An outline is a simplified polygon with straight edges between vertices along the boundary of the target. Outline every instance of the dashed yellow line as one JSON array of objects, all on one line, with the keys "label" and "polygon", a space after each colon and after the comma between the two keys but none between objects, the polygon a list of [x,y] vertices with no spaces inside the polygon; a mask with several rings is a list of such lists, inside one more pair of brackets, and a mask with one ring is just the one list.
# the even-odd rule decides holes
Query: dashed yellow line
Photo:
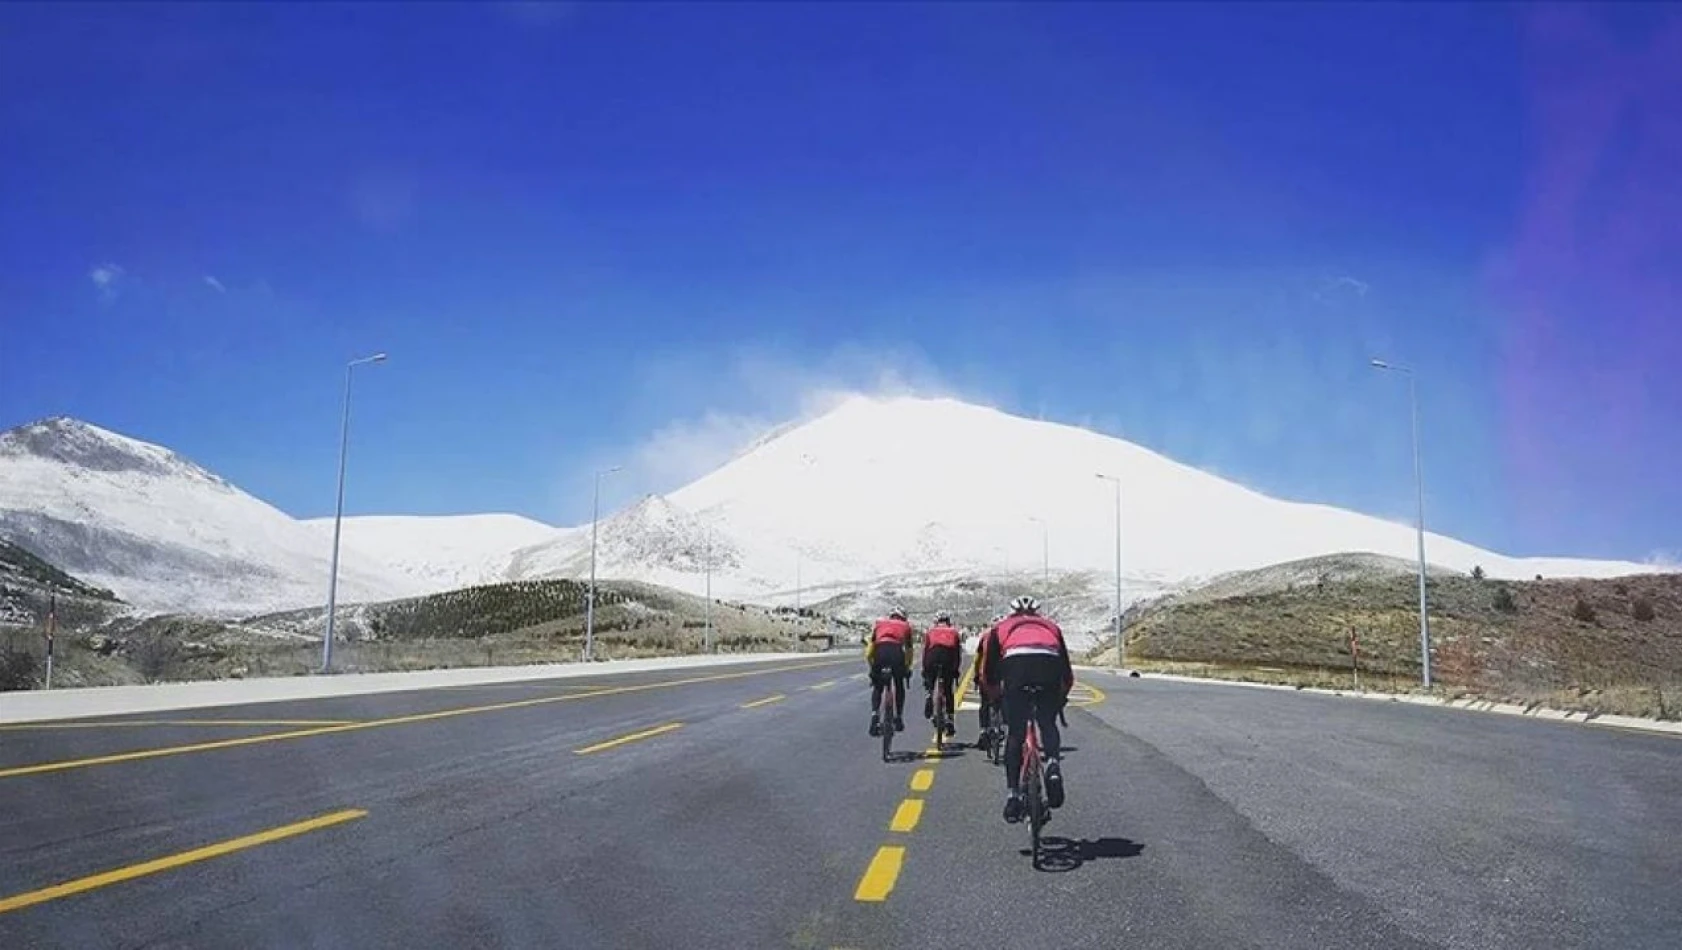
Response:
[{"label": "dashed yellow line", "polygon": [[0,913],[5,913],[213,858],[365,817],[368,812],[360,809],[346,809],[307,820],[164,857],[0,899]]},{"label": "dashed yellow line", "polygon": [[908,833],[914,830],[921,817],[924,806],[924,800],[917,798],[908,798],[901,801],[890,823],[890,830],[897,833]]},{"label": "dashed yellow line", "polygon": [[739,708],[746,709],[756,708],[780,701],[787,697],[783,694],[776,694],[771,696],[743,704]]},{"label": "dashed yellow line", "polygon": [[926,792],[932,787],[935,775],[933,768],[915,770],[910,781],[910,786],[913,791]]},{"label": "dashed yellow line", "polygon": [[634,742],[654,737],[681,728],[684,723],[678,722],[672,722],[655,727],[643,730],[574,750],[575,754],[583,755],[595,753]]},{"label": "dashed yellow line", "polygon": [[858,884],[854,896],[857,902],[883,902],[893,889],[903,865],[905,848],[897,845],[884,845],[879,848]]},{"label": "dashed yellow line", "polygon": [[0,779],[58,772],[104,765],[217,750],[355,731],[446,719],[461,716],[515,709],[724,680],[781,673],[832,665],[849,661],[831,660],[789,666],[689,677],[679,679],[614,687],[484,705],[461,707],[429,712],[276,733],[158,748],[0,769]]}]

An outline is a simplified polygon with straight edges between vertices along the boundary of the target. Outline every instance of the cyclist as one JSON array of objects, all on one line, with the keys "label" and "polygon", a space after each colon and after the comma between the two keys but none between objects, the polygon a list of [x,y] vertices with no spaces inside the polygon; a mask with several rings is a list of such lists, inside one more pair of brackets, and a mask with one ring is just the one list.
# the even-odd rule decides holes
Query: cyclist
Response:
[{"label": "cyclist", "polygon": [[971,672],[971,678],[975,685],[979,698],[979,710],[978,719],[980,735],[976,745],[977,749],[987,749],[990,725],[990,713],[995,704],[993,697],[994,689],[987,684],[983,678],[984,660],[989,639],[996,632],[998,625],[1006,616],[1001,614],[992,618],[987,629],[978,640]]},{"label": "cyclist", "polygon": [[1054,808],[1062,806],[1065,794],[1060,766],[1060,736],[1057,719],[1073,686],[1073,668],[1062,631],[1054,621],[1040,615],[1038,600],[1025,594],[1012,600],[1010,614],[986,637],[983,673],[985,681],[1001,688],[1003,708],[1008,730],[1005,752],[1005,772],[1009,789],[1003,815],[1006,822],[1019,822],[1026,808],[1018,787],[1029,706],[1028,686],[1041,687],[1037,708],[1037,721],[1047,761],[1044,773],[1047,804]]},{"label": "cyclist", "polygon": [[931,720],[934,714],[933,701],[933,689],[937,679],[944,683],[946,689],[945,702],[948,725],[947,735],[955,735],[953,720],[955,713],[955,682],[961,667],[962,649],[959,630],[952,624],[950,613],[940,612],[933,625],[923,634],[922,675],[925,694],[924,717]]},{"label": "cyclist", "polygon": [[914,637],[914,630],[907,621],[903,608],[893,607],[887,615],[875,623],[867,653],[872,683],[870,736],[879,736],[883,727],[878,711],[881,702],[883,688],[891,683],[894,687],[895,717],[892,725],[896,733],[905,729],[902,716],[907,681],[910,673],[907,663],[907,651]]}]

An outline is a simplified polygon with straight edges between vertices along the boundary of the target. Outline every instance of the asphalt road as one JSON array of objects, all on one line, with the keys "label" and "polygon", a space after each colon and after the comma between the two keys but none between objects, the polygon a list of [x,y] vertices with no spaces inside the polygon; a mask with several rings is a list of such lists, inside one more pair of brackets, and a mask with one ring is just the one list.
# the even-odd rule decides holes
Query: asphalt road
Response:
[{"label": "asphalt road", "polygon": [[[1031,947],[1670,948],[1682,941],[1682,739],[1293,693],[1099,676],[1066,731],[1069,801],[1048,827],[1055,853],[1044,871],[1029,866],[1026,828],[1001,822],[1002,776],[978,751],[930,757],[926,722],[911,716],[902,760],[883,764],[865,728],[869,702],[857,657],[327,699],[139,716],[71,728],[0,728],[0,947]],[[964,713],[959,738],[975,739],[974,713]]]}]

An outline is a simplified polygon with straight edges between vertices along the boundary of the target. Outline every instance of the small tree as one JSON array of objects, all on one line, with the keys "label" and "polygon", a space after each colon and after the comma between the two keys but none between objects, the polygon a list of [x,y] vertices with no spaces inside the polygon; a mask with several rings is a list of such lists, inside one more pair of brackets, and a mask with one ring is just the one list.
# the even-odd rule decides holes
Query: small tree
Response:
[{"label": "small tree", "polygon": [[1643,622],[1648,622],[1655,619],[1655,612],[1651,601],[1645,598],[1637,598],[1632,604],[1632,615],[1635,620]]},{"label": "small tree", "polygon": [[1485,573],[1481,565],[1475,565],[1471,572],[1471,577],[1477,581],[1481,581],[1485,579]]},{"label": "small tree", "polygon": [[1596,619],[1596,613],[1593,607],[1584,599],[1578,598],[1575,602],[1572,609],[1572,616],[1574,620],[1584,623],[1593,623]]},{"label": "small tree", "polygon": [[1517,605],[1510,589],[1505,585],[1496,586],[1492,599],[1492,606],[1498,611],[1505,613],[1516,613]]}]

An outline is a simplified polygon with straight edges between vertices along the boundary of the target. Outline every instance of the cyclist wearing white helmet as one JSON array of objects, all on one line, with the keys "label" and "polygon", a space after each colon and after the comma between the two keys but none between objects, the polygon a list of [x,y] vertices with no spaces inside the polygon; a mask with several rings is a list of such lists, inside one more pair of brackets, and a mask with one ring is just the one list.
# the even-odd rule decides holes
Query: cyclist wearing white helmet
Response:
[{"label": "cyclist wearing white helmet", "polygon": [[[882,728],[892,727],[896,732],[904,730],[903,715],[906,688],[910,673],[907,657],[916,633],[907,621],[905,611],[898,606],[891,608],[887,616],[876,622],[866,654],[872,681],[870,735],[879,737]],[[880,722],[879,710],[883,689],[891,682],[894,688],[894,721],[890,725]]]},{"label": "cyclist wearing white helmet", "polygon": [[1063,804],[1065,793],[1060,766],[1060,735],[1057,721],[1073,684],[1072,664],[1060,626],[1040,614],[1040,605],[1034,597],[1023,595],[1012,600],[1010,614],[989,633],[983,648],[986,654],[982,672],[985,681],[1000,688],[1008,735],[1005,752],[1005,772],[1009,790],[1003,816],[1008,823],[1022,820],[1025,808],[1018,786],[1030,704],[1027,688],[1038,687],[1042,690],[1037,707],[1038,725],[1047,759],[1044,775],[1047,804],[1056,809]]}]

